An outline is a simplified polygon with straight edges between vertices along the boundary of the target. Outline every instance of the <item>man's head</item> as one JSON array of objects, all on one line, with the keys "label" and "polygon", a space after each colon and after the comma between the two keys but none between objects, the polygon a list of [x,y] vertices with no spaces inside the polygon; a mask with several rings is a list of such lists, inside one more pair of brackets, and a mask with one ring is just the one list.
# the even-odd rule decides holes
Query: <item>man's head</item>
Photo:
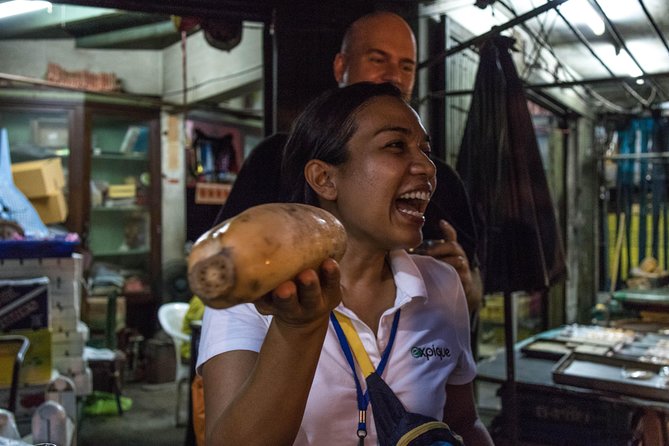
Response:
[{"label": "man's head", "polygon": [[410,27],[403,18],[393,13],[387,12],[376,12],[364,16],[355,21],[347,30],[343,39],[340,51],[335,57],[333,64],[335,78],[340,87],[359,82],[367,81],[376,83],[389,82],[397,86],[401,91],[406,101],[410,99],[415,81],[416,61],[416,44],[414,35]]}]

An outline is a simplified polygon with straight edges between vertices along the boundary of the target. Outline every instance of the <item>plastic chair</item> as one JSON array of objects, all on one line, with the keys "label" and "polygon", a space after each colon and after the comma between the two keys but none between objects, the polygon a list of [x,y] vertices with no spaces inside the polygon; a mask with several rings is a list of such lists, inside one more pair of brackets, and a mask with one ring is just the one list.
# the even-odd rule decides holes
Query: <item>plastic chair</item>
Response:
[{"label": "plastic chair", "polygon": [[18,335],[2,335],[0,338],[0,355],[4,356],[6,354],[12,357],[11,362],[13,363],[10,387],[9,398],[7,408],[10,412],[15,413],[18,397],[18,393],[20,374],[20,369],[23,363],[27,351],[30,345],[30,341],[27,337]]},{"label": "plastic chair", "polygon": [[190,370],[188,364],[183,364],[181,360],[181,345],[186,342],[190,342],[190,336],[182,332],[182,327],[185,315],[187,313],[189,304],[181,302],[173,302],[161,305],[158,312],[158,316],[161,327],[173,340],[175,350],[176,372],[175,381],[177,385],[176,425],[181,426],[186,424],[185,420],[180,419],[181,406],[183,398],[182,385],[189,385],[190,379]]}]

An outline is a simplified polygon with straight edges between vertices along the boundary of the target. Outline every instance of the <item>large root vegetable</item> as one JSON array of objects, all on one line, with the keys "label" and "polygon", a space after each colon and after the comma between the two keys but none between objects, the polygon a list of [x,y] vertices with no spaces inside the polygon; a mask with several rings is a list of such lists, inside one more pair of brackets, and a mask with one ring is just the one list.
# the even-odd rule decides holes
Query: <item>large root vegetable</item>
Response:
[{"label": "large root vegetable", "polygon": [[206,305],[216,308],[225,308],[242,303],[253,302],[285,281],[289,280],[305,269],[316,268],[328,257],[338,260],[342,257],[346,247],[346,235],[343,225],[330,213],[314,206],[290,203],[273,203],[255,206],[223,222],[200,236],[193,246],[188,262],[188,276],[191,290],[201,298]]}]

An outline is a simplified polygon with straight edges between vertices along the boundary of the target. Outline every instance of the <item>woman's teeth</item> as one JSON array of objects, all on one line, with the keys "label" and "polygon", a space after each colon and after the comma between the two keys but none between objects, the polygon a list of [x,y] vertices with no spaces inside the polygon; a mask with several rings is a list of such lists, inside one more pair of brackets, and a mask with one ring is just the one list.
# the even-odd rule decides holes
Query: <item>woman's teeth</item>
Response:
[{"label": "woman's teeth", "polygon": [[419,212],[414,210],[401,208],[398,208],[398,210],[402,213],[403,213],[416,217],[423,217],[423,212]]},{"label": "woman's teeth", "polygon": [[403,194],[398,198],[403,199],[414,199],[418,200],[427,201],[430,199],[430,194],[427,192],[422,192],[414,191],[416,192],[411,192]]}]

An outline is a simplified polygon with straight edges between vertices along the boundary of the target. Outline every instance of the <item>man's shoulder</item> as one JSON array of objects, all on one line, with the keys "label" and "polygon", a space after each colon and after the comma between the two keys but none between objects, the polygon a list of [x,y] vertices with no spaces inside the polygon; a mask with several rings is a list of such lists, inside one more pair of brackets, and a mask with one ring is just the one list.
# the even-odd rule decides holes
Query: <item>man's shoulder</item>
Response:
[{"label": "man's shoulder", "polygon": [[269,154],[273,154],[280,153],[288,138],[288,133],[279,132],[270,135],[261,140],[256,147],[252,150],[247,159],[251,159],[255,157],[262,156]]},{"label": "man's shoulder", "polygon": [[437,169],[437,181],[455,181],[459,183],[462,183],[460,176],[454,168],[443,160],[435,157],[431,158]]}]

